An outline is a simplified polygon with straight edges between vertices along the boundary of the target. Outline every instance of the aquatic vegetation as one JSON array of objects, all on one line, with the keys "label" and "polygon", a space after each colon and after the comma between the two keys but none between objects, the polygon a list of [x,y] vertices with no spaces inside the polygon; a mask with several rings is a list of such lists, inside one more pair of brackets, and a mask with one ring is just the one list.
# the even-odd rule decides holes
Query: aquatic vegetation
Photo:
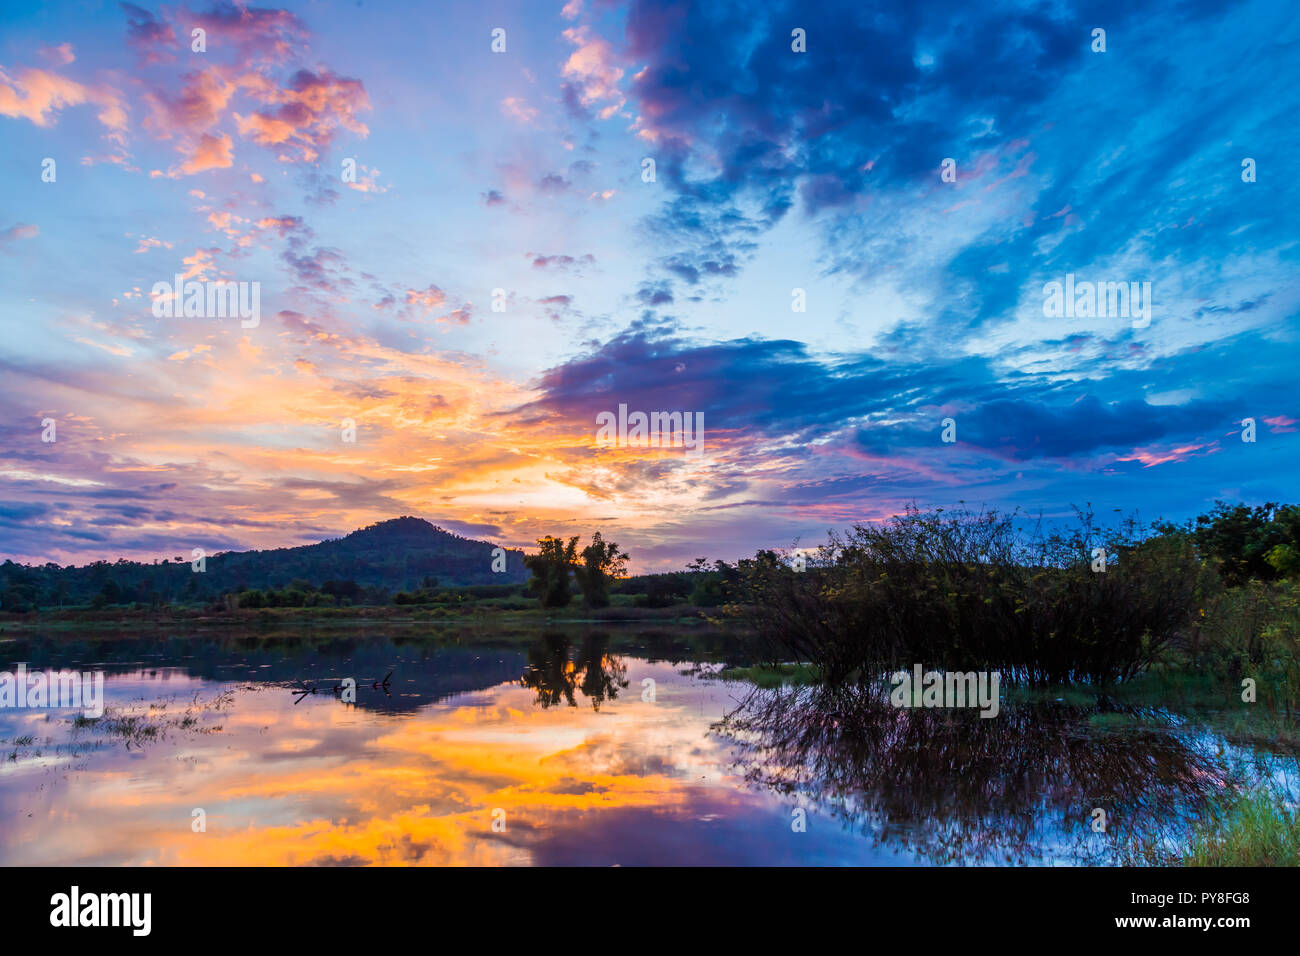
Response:
[{"label": "aquatic vegetation", "polygon": [[1221,816],[1221,820],[1214,827],[1202,826],[1194,835],[1178,861],[1187,866],[1300,866],[1300,812],[1293,806],[1289,808],[1281,795],[1269,789],[1259,788],[1239,796]]},{"label": "aquatic vegetation", "polygon": [[[817,806],[879,846],[910,852],[931,863],[1037,863],[1061,861],[1107,865],[1136,844],[1166,845],[1211,811],[1223,792],[1237,785],[1245,773],[1193,728],[1179,729],[1173,717],[1109,702],[1084,707],[1044,700],[1007,705],[995,721],[954,709],[895,708],[889,704],[882,684],[825,685],[753,691],[714,728],[735,743],[734,767],[748,782],[806,806]],[[1092,828],[1093,812],[1104,809],[1109,829],[1099,833]],[[1122,734],[1098,730],[1097,724],[1123,728]]]},{"label": "aquatic vegetation", "polygon": [[812,665],[787,663],[774,665],[766,664],[727,667],[708,675],[724,680],[749,682],[760,688],[771,688],[790,685],[799,685],[817,683],[821,678],[820,672]]}]

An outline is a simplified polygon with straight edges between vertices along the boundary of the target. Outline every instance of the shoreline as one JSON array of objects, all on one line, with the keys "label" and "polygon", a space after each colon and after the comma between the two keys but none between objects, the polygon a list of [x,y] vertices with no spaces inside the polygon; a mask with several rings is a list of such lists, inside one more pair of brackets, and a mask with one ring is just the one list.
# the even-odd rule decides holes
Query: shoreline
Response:
[{"label": "shoreline", "polygon": [[374,606],[342,608],[279,608],[216,610],[194,607],[114,610],[83,608],[17,614],[0,612],[0,639],[7,635],[45,630],[113,630],[168,627],[178,625],[219,628],[320,625],[329,626],[352,626],[382,623],[396,625],[533,624],[651,624],[683,626],[721,625],[716,609],[683,605],[661,608],[610,607],[597,609],[577,608],[572,610],[471,607],[448,608],[437,606]]}]

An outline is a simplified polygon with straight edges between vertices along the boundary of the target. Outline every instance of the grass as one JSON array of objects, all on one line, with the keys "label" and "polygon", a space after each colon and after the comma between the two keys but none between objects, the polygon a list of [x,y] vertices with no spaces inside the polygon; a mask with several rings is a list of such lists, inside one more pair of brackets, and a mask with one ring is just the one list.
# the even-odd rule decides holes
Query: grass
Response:
[{"label": "grass", "polygon": [[1211,722],[1211,726],[1222,734],[1231,743],[1244,746],[1261,747],[1275,751],[1284,751],[1300,755],[1300,728],[1295,721],[1273,711],[1261,709],[1242,714],[1233,714]]},{"label": "grass", "polygon": [[728,667],[714,674],[716,678],[732,681],[747,681],[760,688],[769,689],[785,686],[798,686],[819,683],[820,675],[816,668],[807,664],[778,664],[776,665],[756,665],[744,667]]},{"label": "grass", "polygon": [[[1159,668],[1133,681],[1113,687],[1110,692],[1118,701],[1164,708],[1192,718],[1231,743],[1278,753],[1300,754],[1300,716],[1276,703],[1281,694],[1261,693],[1259,702],[1247,703],[1241,700],[1241,688],[1223,675],[1190,673],[1176,669]],[[1270,685],[1262,683],[1261,688],[1268,692]]]},{"label": "grass", "polygon": [[1098,712],[1089,715],[1087,721],[1090,730],[1103,733],[1118,733],[1142,724],[1140,717],[1131,714],[1120,712]]},{"label": "grass", "polygon": [[1231,805],[1219,826],[1199,828],[1193,835],[1180,860],[1183,866],[1223,867],[1228,866],[1300,866],[1300,813],[1286,808],[1277,795],[1263,790],[1256,790],[1242,795]]}]

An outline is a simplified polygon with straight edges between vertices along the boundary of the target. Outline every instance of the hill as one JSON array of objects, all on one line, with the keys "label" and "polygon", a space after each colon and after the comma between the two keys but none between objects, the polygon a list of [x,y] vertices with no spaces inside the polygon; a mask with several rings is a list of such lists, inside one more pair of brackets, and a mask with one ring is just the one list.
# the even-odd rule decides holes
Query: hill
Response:
[{"label": "hill", "polygon": [[281,589],[298,582],[355,596],[381,597],[393,592],[413,590],[435,580],[439,586],[514,585],[528,580],[521,550],[506,550],[504,572],[493,572],[493,543],[464,538],[419,518],[403,516],[373,524],[340,538],[297,547],[216,554],[206,557],[206,571],[194,573],[187,554],[153,564],[120,560],[115,563],[103,561],[80,567],[28,566],[6,561],[0,567],[0,607],[9,610],[93,603],[97,595],[106,603],[201,601],[244,589]]}]

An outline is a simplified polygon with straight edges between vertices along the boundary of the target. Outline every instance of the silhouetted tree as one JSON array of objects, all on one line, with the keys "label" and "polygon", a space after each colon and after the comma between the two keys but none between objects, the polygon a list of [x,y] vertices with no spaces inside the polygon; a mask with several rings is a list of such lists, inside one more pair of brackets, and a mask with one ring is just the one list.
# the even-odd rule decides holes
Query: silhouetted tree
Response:
[{"label": "silhouetted tree", "polygon": [[575,571],[583,591],[584,605],[591,608],[606,607],[610,604],[609,589],[611,580],[625,576],[628,555],[620,550],[616,543],[605,541],[598,530],[593,536],[592,541],[582,552],[582,562],[576,566]]},{"label": "silhouetted tree", "polygon": [[539,596],[542,607],[565,607],[571,602],[570,574],[575,562],[578,535],[573,536],[567,543],[560,539],[548,535],[538,541],[538,553],[534,555],[525,555],[524,564],[533,575],[528,586]]}]

